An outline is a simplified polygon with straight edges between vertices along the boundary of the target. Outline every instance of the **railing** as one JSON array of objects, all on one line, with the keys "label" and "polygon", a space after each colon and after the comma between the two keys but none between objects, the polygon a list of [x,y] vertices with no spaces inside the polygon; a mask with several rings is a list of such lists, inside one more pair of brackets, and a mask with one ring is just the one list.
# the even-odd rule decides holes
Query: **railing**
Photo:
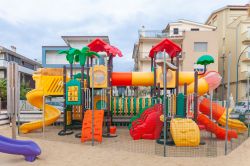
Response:
[{"label": "railing", "polygon": [[184,31],[179,31],[178,34],[175,34],[173,35],[168,32],[163,32],[160,30],[140,30],[138,31],[139,37],[148,38],[180,38],[184,35],[183,34]]},{"label": "railing", "polygon": [[242,43],[245,44],[249,44],[250,40],[250,31],[248,30],[243,33],[242,34]]}]

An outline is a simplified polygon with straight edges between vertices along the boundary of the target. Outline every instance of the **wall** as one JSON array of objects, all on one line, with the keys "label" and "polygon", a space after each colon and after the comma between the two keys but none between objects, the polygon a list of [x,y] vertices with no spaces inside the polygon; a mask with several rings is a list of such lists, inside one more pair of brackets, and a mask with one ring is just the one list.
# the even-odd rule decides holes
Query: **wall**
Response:
[{"label": "wall", "polygon": [[[169,35],[172,36],[182,36],[184,31],[191,31],[192,28],[198,28],[200,32],[201,31],[209,31],[210,29],[208,28],[192,24],[184,23],[179,22],[181,23],[174,23],[170,24],[170,26],[169,31],[170,29]],[[178,28],[179,30],[179,34],[174,34],[173,31],[174,33],[174,28]]]},{"label": "wall", "polygon": [[[185,35],[185,37],[183,41],[183,51],[185,54],[183,62],[183,70],[186,71],[193,71],[193,66],[194,64],[201,55],[208,54],[214,57],[215,63],[208,65],[208,70],[211,70],[218,71],[218,50],[216,36],[216,32],[214,31],[192,31],[188,32],[185,32],[184,37]],[[194,49],[194,42],[206,42],[208,43],[208,47],[207,52],[195,52]]]}]

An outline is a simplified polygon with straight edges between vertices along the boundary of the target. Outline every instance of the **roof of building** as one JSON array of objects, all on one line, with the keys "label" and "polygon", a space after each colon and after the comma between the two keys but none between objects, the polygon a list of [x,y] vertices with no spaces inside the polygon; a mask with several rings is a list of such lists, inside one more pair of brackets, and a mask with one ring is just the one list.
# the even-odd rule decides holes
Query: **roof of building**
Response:
[{"label": "roof of building", "polygon": [[36,65],[41,66],[41,62],[40,64],[39,62],[26,57],[14,51],[8,49],[2,46],[0,46],[0,52],[7,53],[15,56],[21,59],[26,61],[26,62]]},{"label": "roof of building", "polygon": [[69,47],[70,45],[70,41],[88,41],[88,43],[89,43],[94,40],[94,39],[99,38],[103,40],[109,44],[110,44],[109,37],[107,36],[61,36],[62,38]]},{"label": "roof of building", "polygon": [[184,24],[182,23],[186,24],[189,24],[197,26],[199,26],[210,29],[216,29],[216,27],[214,26],[207,25],[205,24],[192,21],[183,19],[180,19],[176,22],[169,23],[163,31],[164,32],[168,29],[170,25],[177,24]]},{"label": "roof of building", "polygon": [[228,9],[243,10],[248,10],[249,6],[249,4],[245,4],[247,5],[228,5],[218,9],[212,12],[206,21],[205,24],[207,24],[209,20],[213,17],[213,15],[224,10]]}]

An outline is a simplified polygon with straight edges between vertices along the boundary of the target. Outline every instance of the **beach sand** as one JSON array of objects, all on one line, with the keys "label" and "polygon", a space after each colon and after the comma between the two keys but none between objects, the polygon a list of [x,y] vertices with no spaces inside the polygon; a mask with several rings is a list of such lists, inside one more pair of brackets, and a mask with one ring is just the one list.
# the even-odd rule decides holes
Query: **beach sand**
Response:
[{"label": "beach sand", "polygon": [[[39,131],[25,135],[18,136],[18,139],[26,140],[30,139],[38,143],[42,150],[42,153],[35,162],[29,163],[24,160],[23,156],[19,156],[0,153],[0,166],[25,166],[29,165],[46,166],[91,166],[95,165],[110,166],[122,165],[126,166],[131,165],[135,166],[139,165],[148,166],[156,165],[159,166],[163,165],[172,166],[185,166],[183,165],[202,166],[212,165],[234,166],[238,165],[243,166],[250,166],[250,139],[247,140],[229,154],[227,156],[211,157],[163,157],[159,155],[155,155],[155,144],[150,141],[145,141],[137,142],[137,147],[135,147],[135,141],[132,141],[125,129],[118,130],[119,137],[115,138],[105,138],[102,144],[96,143],[94,147],[91,146],[90,142],[82,144],[79,139],[74,138],[74,135],[68,136],[58,136],[57,134],[61,127],[47,127],[44,135]],[[7,125],[3,126],[0,126],[0,135],[11,137],[11,128]]]}]

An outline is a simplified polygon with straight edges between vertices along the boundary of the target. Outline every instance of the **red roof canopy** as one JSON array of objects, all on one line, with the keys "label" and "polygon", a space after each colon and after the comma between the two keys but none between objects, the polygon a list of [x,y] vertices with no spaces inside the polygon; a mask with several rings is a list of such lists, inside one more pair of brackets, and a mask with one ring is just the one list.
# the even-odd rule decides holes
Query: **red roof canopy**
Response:
[{"label": "red roof canopy", "polygon": [[113,46],[108,44],[104,41],[101,39],[97,38],[87,45],[90,49],[91,51],[98,52],[106,52],[109,57],[111,55],[115,57],[117,54],[120,57],[122,57],[122,52],[117,48]]},{"label": "red roof canopy", "polygon": [[163,40],[159,43],[156,45],[150,50],[149,57],[153,58],[155,53],[156,55],[159,52],[163,52],[164,50],[168,53],[171,58],[176,57],[182,50],[179,46],[170,40],[169,39],[165,39]]}]

